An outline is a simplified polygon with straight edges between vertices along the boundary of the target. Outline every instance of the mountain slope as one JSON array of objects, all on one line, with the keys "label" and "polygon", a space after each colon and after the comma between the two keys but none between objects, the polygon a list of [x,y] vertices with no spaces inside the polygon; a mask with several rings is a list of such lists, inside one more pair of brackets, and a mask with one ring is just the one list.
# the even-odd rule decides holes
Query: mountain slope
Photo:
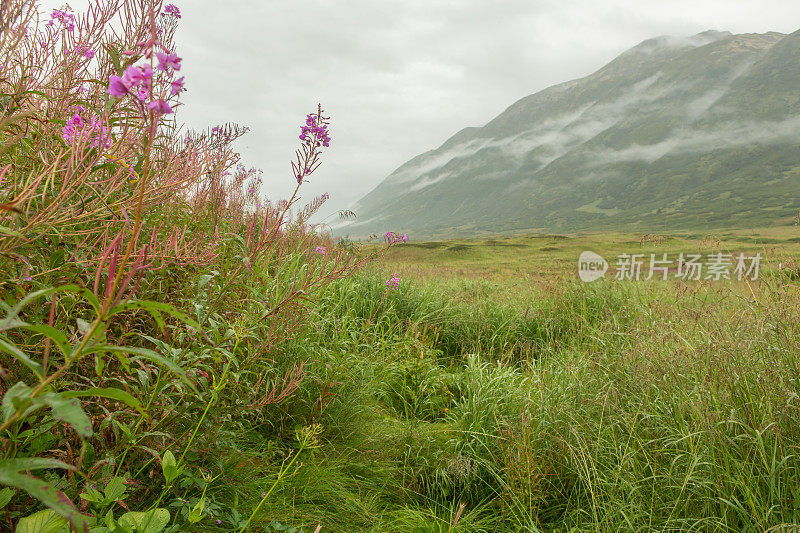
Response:
[{"label": "mountain slope", "polygon": [[420,155],[401,166],[354,206],[359,219],[336,232],[358,236],[389,229],[425,235],[493,233],[538,228],[554,231],[592,230],[612,227],[650,229],[763,225],[787,220],[800,208],[800,31],[790,35],[776,33],[739,35],[709,31],[684,39],[664,37],[648,40],[630,49],[590,76],[554,86],[519,100],[482,128],[464,128],[438,148]]}]

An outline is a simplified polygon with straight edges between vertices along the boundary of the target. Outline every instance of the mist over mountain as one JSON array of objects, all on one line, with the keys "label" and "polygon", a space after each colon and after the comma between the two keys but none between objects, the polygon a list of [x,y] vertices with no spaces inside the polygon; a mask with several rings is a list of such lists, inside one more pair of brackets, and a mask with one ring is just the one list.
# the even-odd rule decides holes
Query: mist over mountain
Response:
[{"label": "mist over mountain", "polygon": [[709,30],[689,38],[659,37],[640,43],[587,77],[556,85],[519,100],[483,127],[466,127],[439,146],[404,163],[353,207],[359,219],[335,228],[336,234],[360,236],[392,230],[420,236],[469,235],[532,229],[563,232],[610,229],[663,230],[687,228],[745,227],[786,223],[794,217],[800,205],[800,33],[734,34]]}]

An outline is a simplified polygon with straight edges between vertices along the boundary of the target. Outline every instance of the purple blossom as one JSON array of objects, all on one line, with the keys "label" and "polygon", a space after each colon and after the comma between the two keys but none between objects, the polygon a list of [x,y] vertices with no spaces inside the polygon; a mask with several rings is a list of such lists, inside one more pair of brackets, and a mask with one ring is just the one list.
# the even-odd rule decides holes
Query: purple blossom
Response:
[{"label": "purple blossom", "polygon": [[128,92],[130,88],[130,84],[126,80],[119,76],[111,75],[109,78],[109,85],[107,89],[107,93],[114,97],[121,98],[125,96]]},{"label": "purple blossom", "polygon": [[158,99],[160,100],[155,100],[148,103],[147,108],[154,111],[157,114],[161,115],[173,113],[173,111],[169,104],[163,99]]},{"label": "purple blossom", "polygon": [[181,61],[183,60],[174,53],[169,53],[155,52],[159,62],[156,70],[165,71],[177,71],[181,69]]},{"label": "purple blossom", "polygon": [[93,118],[90,122],[84,119],[79,113],[83,110],[79,107],[79,112],[69,119],[62,130],[62,139],[69,144],[73,145],[80,141],[89,140],[91,146],[95,148],[101,146],[107,148],[111,146],[111,139],[108,133],[108,128],[103,124],[99,118]]},{"label": "purple blossom", "polygon": [[323,246],[317,246],[315,251],[317,252],[315,253],[322,255],[326,255],[326,248]]},{"label": "purple blossom", "polygon": [[90,48],[86,45],[81,45],[76,46],[75,51],[85,57],[90,59],[95,57],[95,51]]},{"label": "purple blossom", "polygon": [[316,147],[322,146],[329,147],[330,140],[328,129],[328,124],[318,118],[317,114],[309,114],[307,116],[305,126],[301,126],[301,133],[299,137],[302,141],[309,143]]},{"label": "purple blossom", "polygon": [[167,16],[172,16],[178,19],[182,18],[181,17],[180,9],[173,4],[167,4],[164,8],[162,15]]},{"label": "purple blossom", "polygon": [[406,243],[408,238],[406,233],[401,235],[391,231],[387,231],[385,234],[386,241],[390,244],[396,244],[400,242]]},{"label": "purple blossom", "polygon": [[114,97],[121,98],[130,93],[132,89],[136,89],[136,93],[139,98],[144,100],[148,93],[153,74],[152,68],[147,64],[140,66],[131,65],[127,68],[121,77],[114,75],[109,76],[109,86],[107,89],[107,93]]},{"label": "purple blossom", "polygon": [[174,97],[184,90],[184,81],[185,77],[181,77],[171,82],[170,86],[171,88],[170,94]]},{"label": "purple blossom", "polygon": [[153,76],[153,70],[149,64],[145,64],[140,66],[130,65],[125,71],[123,78],[128,80],[131,86],[148,85]]},{"label": "purple blossom", "polygon": [[72,14],[62,10],[54,9],[50,16],[50,20],[47,24],[48,27],[52,27],[54,25],[54,21],[58,21],[64,30],[65,29],[71,32],[75,30],[75,18]]},{"label": "purple blossom", "polygon": [[396,290],[399,289],[400,278],[397,274],[393,274],[392,276],[386,283],[388,287]]}]

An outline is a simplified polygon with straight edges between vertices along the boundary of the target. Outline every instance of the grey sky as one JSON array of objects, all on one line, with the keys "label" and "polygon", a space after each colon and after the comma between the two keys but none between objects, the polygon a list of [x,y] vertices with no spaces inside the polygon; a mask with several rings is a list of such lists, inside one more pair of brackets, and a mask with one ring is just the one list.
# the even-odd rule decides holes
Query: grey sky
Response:
[{"label": "grey sky", "polygon": [[179,117],[190,127],[198,128],[230,121],[251,127],[251,132],[237,143],[246,165],[264,169],[264,193],[275,199],[288,195],[293,184],[289,169],[303,117],[321,103],[332,118],[331,143],[322,166],[305,192],[305,198],[327,191],[332,197],[322,212],[327,215],[357,200],[408,159],[438,145],[464,126],[481,126],[520,98],[559,82],[587,75],[640,41],[663,34],[686,36],[710,29],[727,30],[737,33],[776,31],[787,33],[800,29],[800,4],[795,0],[624,0],[580,1],[406,0],[399,2],[376,0],[303,1],[171,0],[182,10],[177,40],[187,87]]}]

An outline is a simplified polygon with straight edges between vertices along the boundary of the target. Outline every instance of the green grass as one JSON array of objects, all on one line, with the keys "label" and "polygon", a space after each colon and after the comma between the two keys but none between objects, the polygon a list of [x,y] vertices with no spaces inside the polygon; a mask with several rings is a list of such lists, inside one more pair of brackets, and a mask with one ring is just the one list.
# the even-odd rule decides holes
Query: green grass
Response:
[{"label": "green grass", "polygon": [[[267,515],[310,528],[320,522],[329,531],[437,531],[452,522],[460,504],[466,507],[452,531],[759,531],[800,523],[800,464],[795,451],[800,441],[798,287],[773,273],[751,287],[739,283],[599,282],[590,285],[568,280],[566,272],[532,287],[521,300],[513,300],[502,286],[520,282],[506,271],[478,281],[469,272],[457,279],[442,280],[423,268],[414,280],[407,254],[424,265],[419,249],[432,256],[442,247],[399,248],[375,270],[406,268],[400,290],[389,290],[377,272],[341,282],[326,295],[297,351],[315,358],[320,382],[336,383],[334,396],[322,412],[300,422],[318,421],[325,429],[323,445],[268,506]],[[488,262],[487,247],[502,249],[499,264],[521,249],[474,243],[476,262]],[[547,237],[548,241],[581,248],[569,239]],[[319,392],[313,389],[296,403],[310,402]],[[604,236],[609,245],[632,236]],[[439,262],[439,269],[456,268]]]}]

